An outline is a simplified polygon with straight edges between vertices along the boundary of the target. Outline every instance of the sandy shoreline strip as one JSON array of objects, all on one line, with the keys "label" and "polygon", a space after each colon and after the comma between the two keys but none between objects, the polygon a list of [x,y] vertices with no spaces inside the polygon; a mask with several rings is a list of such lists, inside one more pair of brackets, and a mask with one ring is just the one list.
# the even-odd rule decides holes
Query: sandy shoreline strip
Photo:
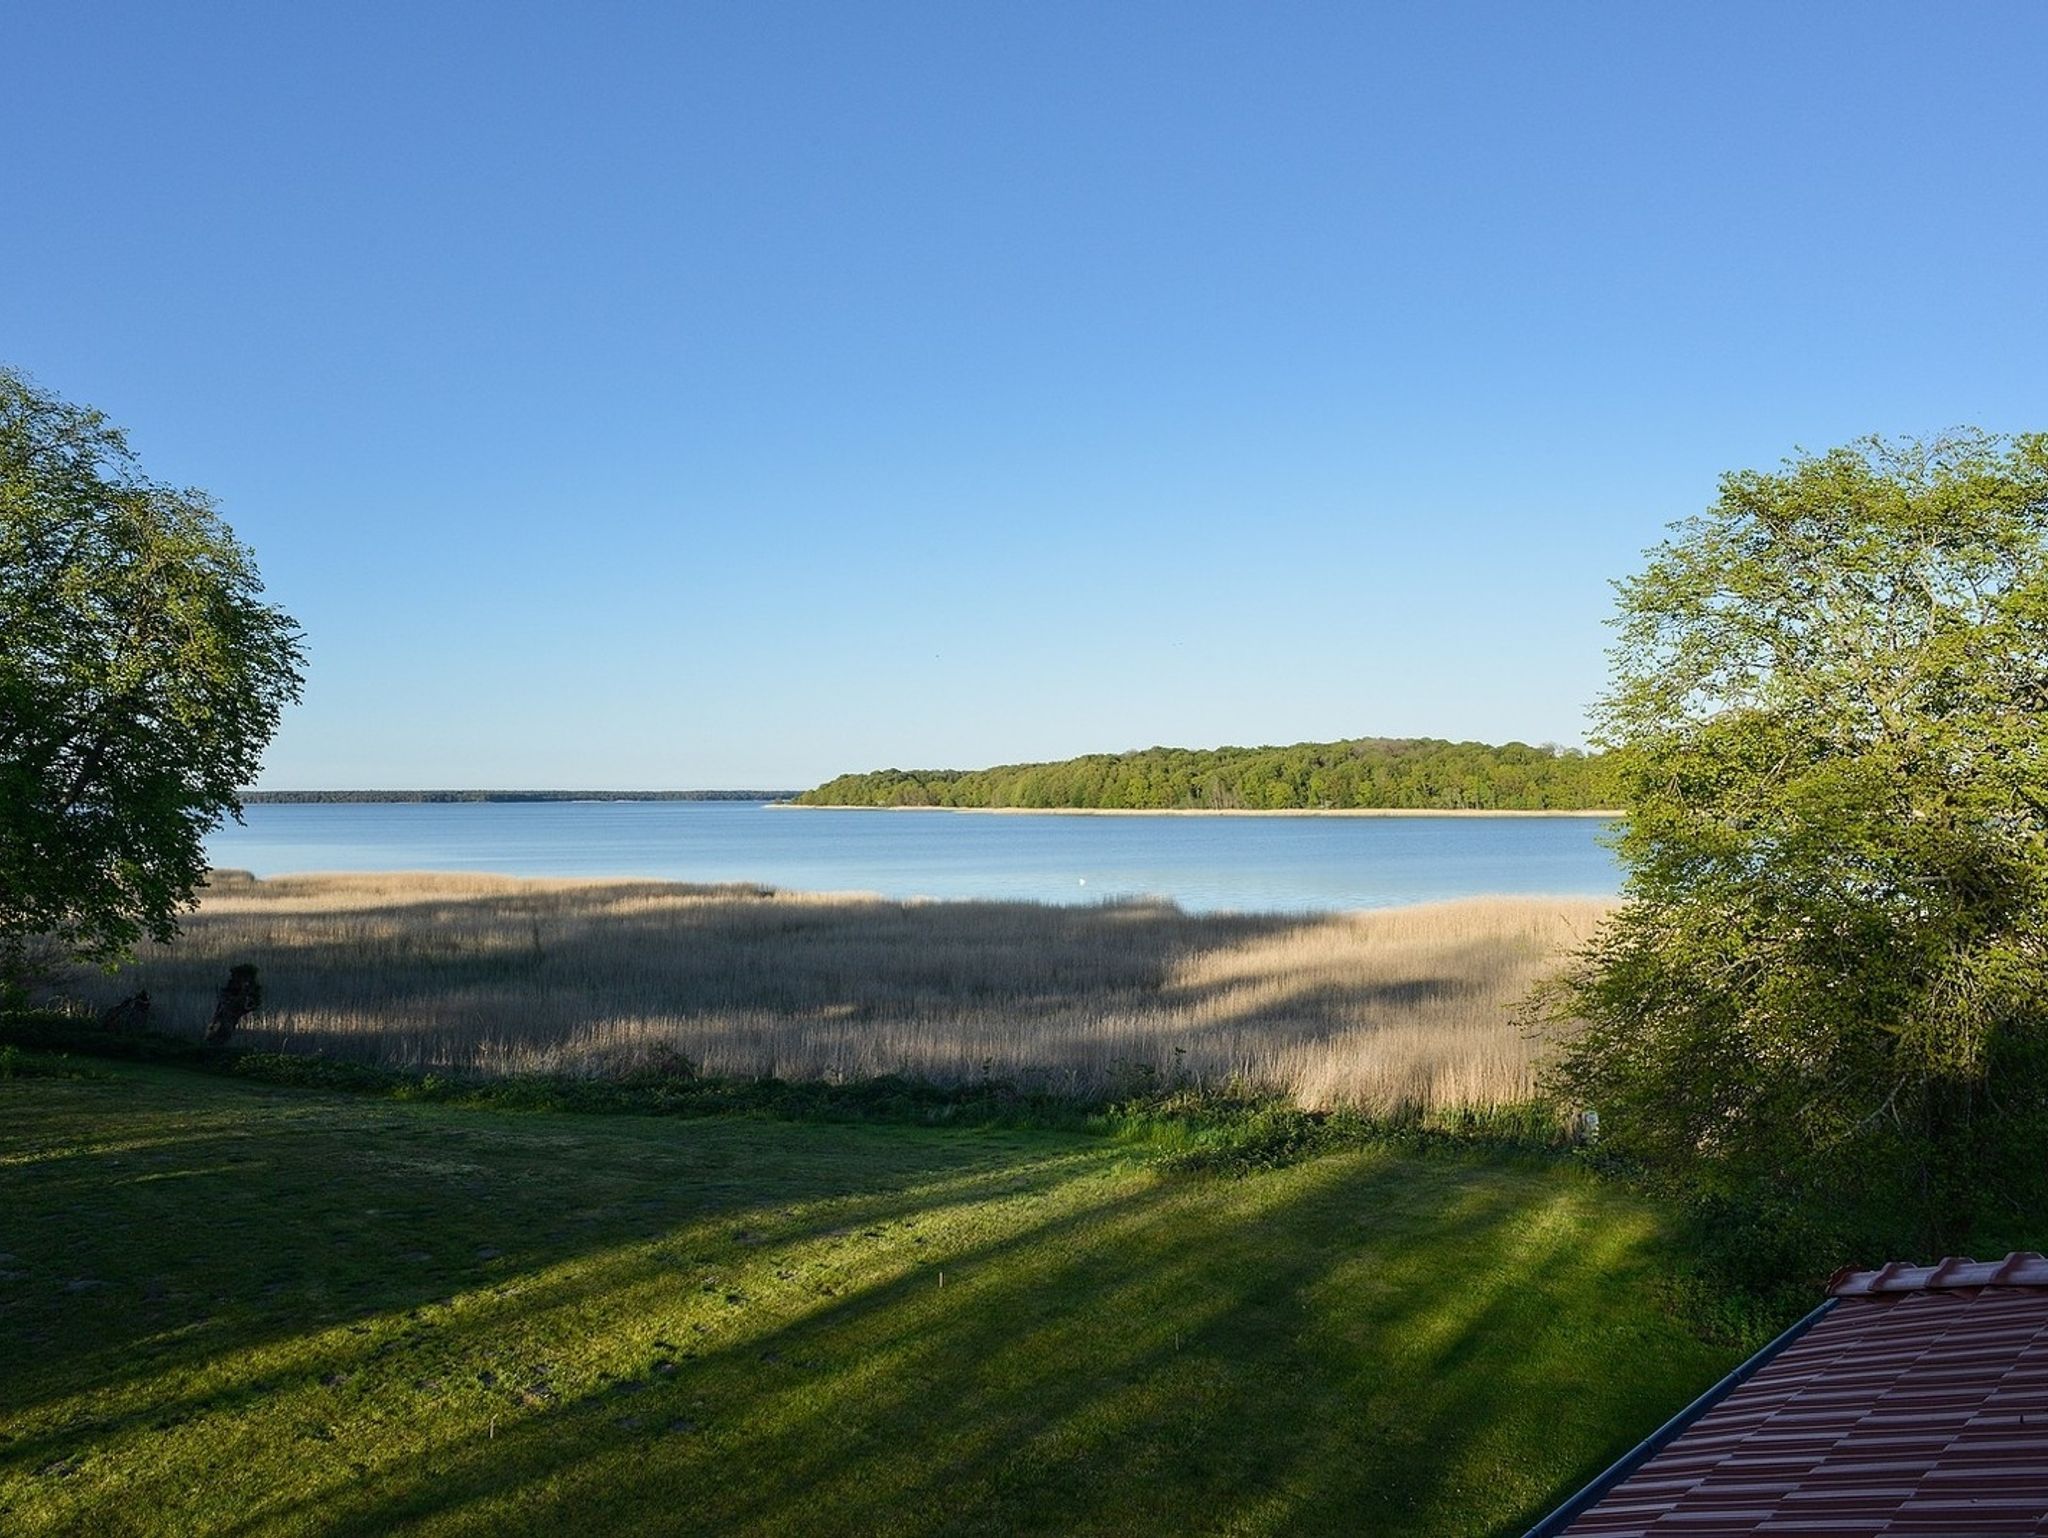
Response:
[{"label": "sandy shoreline strip", "polygon": [[1194,809],[893,806],[769,802],[767,809],[902,812],[934,811],[984,815],[1136,817],[1491,818],[1614,818],[1623,815],[1619,810],[1587,809],[1415,809],[1387,808],[1303,809]]}]

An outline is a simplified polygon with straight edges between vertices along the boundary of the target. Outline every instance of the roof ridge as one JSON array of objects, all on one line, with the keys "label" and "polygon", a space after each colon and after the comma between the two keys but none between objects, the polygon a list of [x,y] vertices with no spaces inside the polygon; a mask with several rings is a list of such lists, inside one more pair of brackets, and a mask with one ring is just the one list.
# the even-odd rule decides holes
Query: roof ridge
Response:
[{"label": "roof ridge", "polygon": [[1932,1266],[1893,1261],[1873,1270],[1842,1266],[1829,1278],[1826,1291],[1830,1298],[1992,1286],[2048,1288],[2048,1258],[2038,1251],[2012,1251],[2001,1260],[1980,1262],[1970,1257],[1947,1256]]}]

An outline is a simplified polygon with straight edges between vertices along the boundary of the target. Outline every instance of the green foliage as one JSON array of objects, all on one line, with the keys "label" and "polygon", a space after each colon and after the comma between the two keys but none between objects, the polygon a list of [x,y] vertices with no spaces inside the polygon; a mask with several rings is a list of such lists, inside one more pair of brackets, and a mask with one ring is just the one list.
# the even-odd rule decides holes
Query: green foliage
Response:
[{"label": "green foliage", "polygon": [[979,771],[881,771],[841,776],[794,799],[806,805],[1131,810],[1587,810],[1612,806],[1612,791],[1602,759],[1568,749],[1511,743],[1502,746],[1423,739],[1360,739],[1276,747],[1195,750],[1159,747],[1120,754],[1097,754],[1060,762],[1003,766]]},{"label": "green foliage", "polygon": [[121,435],[99,413],[62,402],[11,370],[0,369],[0,973],[19,973],[29,946],[51,936],[75,958],[110,962],[144,936],[167,940],[205,872],[202,839],[224,814],[238,813],[237,788],[252,778],[282,708],[300,692],[300,634],[284,612],[261,601],[257,569],[202,493],[152,482],[141,474]]},{"label": "green foliage", "polygon": [[1248,1088],[1227,1087],[1217,1090],[1177,1089],[1116,1103],[1102,1121],[1122,1141],[1149,1149],[1162,1170],[1178,1174],[1241,1176],[1278,1169],[1337,1152],[1369,1147],[1398,1148],[1408,1153],[1480,1149],[1498,1155],[1558,1156],[1577,1150],[1572,1123],[1546,1103],[1447,1112],[1417,1108],[1390,1114],[1370,1114],[1353,1109],[1307,1110],[1287,1100]]},{"label": "green foliage", "polygon": [[1209,1091],[1163,1083],[1142,1064],[1121,1092],[1098,1099],[1025,1090],[993,1077],[952,1085],[893,1075],[850,1081],[708,1078],[679,1053],[641,1072],[617,1078],[420,1072],[302,1054],[204,1046],[189,1039],[155,1032],[106,1032],[75,1015],[48,1011],[0,1015],[0,1052],[33,1051],[44,1063],[84,1056],[175,1066],[264,1084],[489,1110],[683,1117],[745,1115],[775,1120],[1023,1128],[1107,1135],[1153,1156],[1168,1171],[1239,1174],[1280,1167],[1338,1150],[1381,1144],[1412,1149],[1458,1146],[1529,1152],[1561,1151],[1573,1145],[1571,1129],[1548,1105],[1380,1116],[1303,1110],[1268,1093],[1235,1085]]},{"label": "green foliage", "polygon": [[2003,439],[1968,432],[1924,444],[1875,441],[1724,479],[1717,504],[1652,552],[1645,572],[1622,584],[1616,674],[1600,723],[1628,812],[1617,845],[1628,870],[1625,905],[1545,1000],[1549,1011],[1588,1023],[1557,1065],[1556,1087],[1597,1110],[1610,1145],[1721,1193],[1759,1193],[1819,1216],[1841,1258],[1915,1246],[1929,1254],[2036,1201],[2048,1082],[2041,1069],[2048,1012],[2048,620],[2048,435]]}]

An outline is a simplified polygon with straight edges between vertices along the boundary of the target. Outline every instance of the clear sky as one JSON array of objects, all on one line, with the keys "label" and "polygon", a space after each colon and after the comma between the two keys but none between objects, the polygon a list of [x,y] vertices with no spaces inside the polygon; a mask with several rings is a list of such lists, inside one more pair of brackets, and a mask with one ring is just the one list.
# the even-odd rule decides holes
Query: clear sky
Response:
[{"label": "clear sky", "polygon": [[1668,522],[1710,501],[1717,473],[1875,432],[2048,428],[2048,6],[1136,4],[159,5],[13,6],[0,33],[0,358],[124,423],[152,474],[210,488],[310,640],[309,690],[271,750],[267,786],[799,786],[848,768],[981,764],[1094,750],[1383,734],[1577,741],[1603,677],[1609,589]]}]

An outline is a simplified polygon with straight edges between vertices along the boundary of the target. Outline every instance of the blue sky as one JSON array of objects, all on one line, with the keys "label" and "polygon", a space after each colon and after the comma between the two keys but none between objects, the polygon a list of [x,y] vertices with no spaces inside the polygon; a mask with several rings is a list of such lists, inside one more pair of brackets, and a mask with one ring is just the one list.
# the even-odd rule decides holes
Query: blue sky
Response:
[{"label": "blue sky", "polygon": [[310,638],[310,687],[270,752],[268,786],[787,786],[878,765],[969,765],[1103,749],[1387,734],[1578,741],[1603,678],[1609,589],[1669,522],[1706,504],[1718,472],[1877,432],[2048,428],[2048,8],[1731,5],[85,5],[13,10],[0,101],[0,358],[123,422],[153,474],[210,489]]}]

